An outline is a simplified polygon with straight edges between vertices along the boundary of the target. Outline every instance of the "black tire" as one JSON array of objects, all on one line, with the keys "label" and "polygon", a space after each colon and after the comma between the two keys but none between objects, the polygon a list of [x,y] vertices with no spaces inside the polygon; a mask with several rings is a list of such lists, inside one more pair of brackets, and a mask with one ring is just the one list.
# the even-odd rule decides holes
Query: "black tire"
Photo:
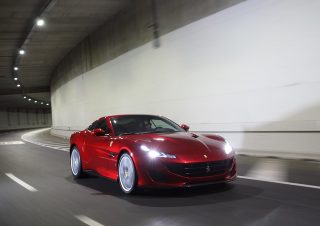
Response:
[{"label": "black tire", "polygon": [[[120,157],[118,165],[118,179],[119,185],[122,191],[126,194],[133,194],[137,189],[137,175],[134,163],[131,157],[128,153],[123,153]],[[124,174],[125,168],[127,168],[127,172],[125,173]],[[125,179],[125,174],[128,177],[126,178]],[[124,166],[124,164],[127,164],[127,166]],[[128,165],[132,164],[131,165],[131,166]]]},{"label": "black tire", "polygon": [[[80,178],[84,176],[84,173],[82,169],[82,162],[80,154],[77,148],[75,147],[73,147],[71,151],[70,158],[70,165],[72,174],[75,179],[76,179]],[[77,161],[76,159],[77,157]],[[76,161],[78,162],[75,162]]]}]

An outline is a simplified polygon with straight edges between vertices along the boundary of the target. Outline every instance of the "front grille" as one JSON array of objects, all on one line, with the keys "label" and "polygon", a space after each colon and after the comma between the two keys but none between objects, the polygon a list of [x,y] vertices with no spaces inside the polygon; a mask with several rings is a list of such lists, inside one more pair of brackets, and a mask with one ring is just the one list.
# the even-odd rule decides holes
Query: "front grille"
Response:
[{"label": "front grille", "polygon": [[229,159],[225,160],[209,162],[197,163],[193,163],[179,164],[181,163],[167,164],[167,166],[168,170],[176,174],[187,177],[199,177],[210,176],[224,173],[230,168],[232,163],[232,159]]},{"label": "front grille", "polygon": [[149,170],[149,174],[154,181],[161,182],[170,182],[166,175],[161,172],[160,172],[156,170]]}]

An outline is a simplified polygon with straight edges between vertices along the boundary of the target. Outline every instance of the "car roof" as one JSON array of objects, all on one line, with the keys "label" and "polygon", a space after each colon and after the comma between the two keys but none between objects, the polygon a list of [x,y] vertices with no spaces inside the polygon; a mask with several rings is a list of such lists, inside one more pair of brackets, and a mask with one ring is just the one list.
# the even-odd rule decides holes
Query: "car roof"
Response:
[{"label": "car roof", "polygon": [[162,117],[160,115],[146,114],[116,114],[118,115],[113,115],[105,116],[105,118],[116,118],[124,116],[141,116],[139,115],[144,116],[156,116],[160,117],[158,116]]}]

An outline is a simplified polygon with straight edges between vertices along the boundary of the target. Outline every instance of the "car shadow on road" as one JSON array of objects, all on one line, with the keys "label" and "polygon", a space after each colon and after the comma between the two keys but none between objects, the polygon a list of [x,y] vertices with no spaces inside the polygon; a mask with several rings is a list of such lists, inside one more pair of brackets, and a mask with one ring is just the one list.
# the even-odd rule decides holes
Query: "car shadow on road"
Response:
[{"label": "car shadow on road", "polygon": [[89,188],[93,191],[91,195],[97,196],[95,195],[108,196],[113,196],[139,206],[160,207],[198,206],[226,202],[230,202],[238,200],[247,199],[260,194],[264,190],[261,188],[247,185],[235,182],[224,184],[220,184],[187,188],[163,189],[140,189],[132,195],[125,195],[120,189],[116,182],[94,175],[89,175],[84,178],[75,180],[70,176],[66,178],[69,182],[76,183],[82,186]]}]

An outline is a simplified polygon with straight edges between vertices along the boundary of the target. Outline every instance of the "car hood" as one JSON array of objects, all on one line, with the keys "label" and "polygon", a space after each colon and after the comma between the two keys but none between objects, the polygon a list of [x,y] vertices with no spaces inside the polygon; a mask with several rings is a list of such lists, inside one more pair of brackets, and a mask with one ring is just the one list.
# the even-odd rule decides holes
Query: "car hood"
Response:
[{"label": "car hood", "polygon": [[194,162],[213,161],[222,160],[228,158],[232,154],[227,155],[224,150],[225,145],[225,141],[221,137],[217,136],[215,140],[214,136],[210,138],[205,136],[186,132],[178,132],[174,133],[155,133],[151,134],[129,135],[125,138],[135,142],[138,146],[138,148],[144,145],[153,150],[157,150],[157,151],[175,155],[177,159],[176,160],[187,163]]}]

